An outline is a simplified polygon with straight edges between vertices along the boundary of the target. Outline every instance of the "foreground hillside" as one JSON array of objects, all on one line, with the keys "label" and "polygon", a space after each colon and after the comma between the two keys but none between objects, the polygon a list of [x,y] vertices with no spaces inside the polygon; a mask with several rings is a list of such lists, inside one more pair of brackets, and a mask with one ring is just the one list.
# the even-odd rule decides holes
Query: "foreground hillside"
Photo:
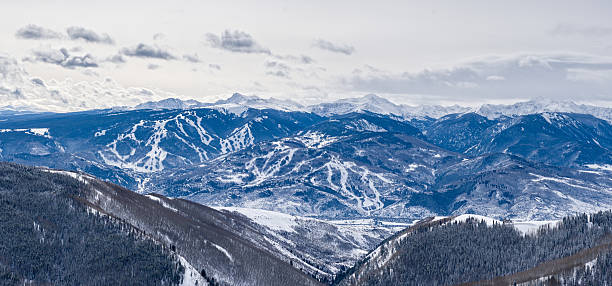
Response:
[{"label": "foreground hillside", "polygon": [[100,285],[168,285],[210,282],[233,285],[320,285],[314,278],[292,266],[288,259],[272,254],[273,247],[250,222],[229,212],[224,213],[187,201],[153,196],[147,197],[96,179],[87,175],[0,163],[0,209],[2,217],[0,230],[3,238],[0,242],[2,279],[9,284],[30,281],[38,283]]},{"label": "foreground hillside", "polygon": [[521,227],[487,218],[467,216],[430,219],[417,224],[395,235],[384,242],[353,268],[338,277],[336,282],[340,285],[453,285],[457,284],[470,285],[516,285],[516,283],[528,283],[528,285],[609,285],[612,281],[612,212],[608,211],[589,215],[585,214],[566,218],[552,225],[548,224],[531,231],[520,231]]},{"label": "foreground hillside", "polygon": [[179,257],[163,244],[157,243],[137,228],[112,217],[96,215],[78,200],[83,193],[84,184],[73,178],[37,169],[11,164],[0,163],[0,285],[175,285],[184,280],[186,265],[180,261]]}]

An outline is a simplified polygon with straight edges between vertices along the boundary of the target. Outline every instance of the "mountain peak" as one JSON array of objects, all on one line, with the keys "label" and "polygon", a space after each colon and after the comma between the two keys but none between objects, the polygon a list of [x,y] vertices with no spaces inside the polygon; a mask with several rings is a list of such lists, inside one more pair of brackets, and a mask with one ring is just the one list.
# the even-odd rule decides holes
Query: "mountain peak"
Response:
[{"label": "mountain peak", "polygon": [[157,101],[152,101],[139,104],[132,109],[186,109],[195,107],[203,105],[201,103],[195,100],[183,100],[176,98],[168,98]]},{"label": "mountain peak", "polygon": [[601,107],[576,103],[570,100],[562,99],[538,98],[527,101],[519,102],[509,105],[505,105],[485,104],[478,108],[476,112],[490,119],[497,118],[501,116],[516,116],[549,112],[550,113],[579,113],[592,115],[608,121],[612,121],[612,108]]},{"label": "mountain peak", "polygon": [[247,102],[248,101],[252,101],[261,100],[261,98],[257,96],[248,96],[238,93],[233,93],[232,96],[225,100],[220,100],[223,101],[225,102],[223,103],[234,103],[238,104]]}]

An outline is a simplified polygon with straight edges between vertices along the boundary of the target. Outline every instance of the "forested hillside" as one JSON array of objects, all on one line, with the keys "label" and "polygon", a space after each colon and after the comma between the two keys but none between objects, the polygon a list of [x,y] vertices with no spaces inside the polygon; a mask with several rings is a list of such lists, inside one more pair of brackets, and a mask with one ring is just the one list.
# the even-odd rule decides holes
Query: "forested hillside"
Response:
[{"label": "forested hillside", "polygon": [[565,218],[554,227],[545,226],[532,234],[523,234],[510,224],[493,224],[473,219],[462,222],[444,220],[417,225],[389,239],[349,271],[339,276],[337,283],[341,285],[451,285],[472,282],[467,285],[508,285],[539,280],[537,283],[560,283],[564,285],[606,285],[612,281],[612,271],[609,252],[612,248],[612,212],[608,211],[589,215],[584,214]]},{"label": "forested hillside", "polygon": [[85,184],[69,177],[18,165],[1,163],[0,168],[0,285],[21,285],[27,282],[36,285],[176,285],[182,281],[185,268],[179,263],[179,259],[167,248],[154,242],[136,228],[106,216],[101,216],[88,211],[86,207],[76,202],[74,198]]},{"label": "forested hillside", "polygon": [[[101,181],[87,174],[24,166],[0,162],[0,272],[2,281],[9,285],[28,283],[59,285],[218,285],[320,285],[317,279],[326,280],[331,274],[318,270],[306,261],[282,252],[279,243],[261,233],[267,230],[246,217],[233,212],[223,212],[185,200],[168,198],[157,195],[141,195],[113,184]],[[294,254],[308,255],[308,251],[302,250]],[[343,241],[336,237],[333,241]]]}]

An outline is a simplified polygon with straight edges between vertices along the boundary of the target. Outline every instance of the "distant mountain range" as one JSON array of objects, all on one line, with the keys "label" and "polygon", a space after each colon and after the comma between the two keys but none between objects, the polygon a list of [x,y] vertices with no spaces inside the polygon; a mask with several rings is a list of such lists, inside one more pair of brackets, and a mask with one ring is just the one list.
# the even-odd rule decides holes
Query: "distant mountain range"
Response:
[{"label": "distant mountain range", "polygon": [[193,100],[184,101],[176,98],[171,98],[153,102],[147,102],[131,107],[119,107],[124,110],[145,109],[179,109],[200,108],[204,107],[224,109],[236,113],[241,113],[249,108],[262,109],[275,109],[285,111],[311,112],[323,116],[339,115],[366,111],[374,113],[397,116],[406,119],[418,119],[431,118],[436,119],[450,114],[475,113],[491,119],[502,117],[509,117],[547,112],[556,113],[572,113],[589,114],[607,121],[612,121],[612,108],[601,107],[581,104],[577,104],[571,101],[565,100],[538,99],[507,105],[500,104],[498,105],[486,104],[476,107],[429,105],[420,105],[414,106],[394,103],[382,97],[372,94],[357,98],[340,99],[332,102],[325,102],[306,106],[290,100],[267,99],[235,93],[227,99],[217,101],[213,103],[205,103]]},{"label": "distant mountain range", "polygon": [[[333,219],[373,218],[409,221],[429,216],[474,213],[498,218],[533,219],[552,219],[579,212],[611,208],[612,128],[609,122],[587,114],[548,112],[490,118],[471,112],[446,115],[440,118],[422,117],[407,118],[391,114],[372,113],[366,110],[330,115],[264,108],[266,100],[235,95],[232,99],[204,107],[194,102],[168,101],[159,106],[148,105],[146,109],[99,110],[76,113],[11,115],[0,121],[0,160],[71,170],[84,171],[141,193],[154,192],[168,196],[186,198],[206,205],[265,209],[294,215]],[[239,112],[228,110],[236,106],[247,109]],[[260,108],[246,108],[249,103]]]}]

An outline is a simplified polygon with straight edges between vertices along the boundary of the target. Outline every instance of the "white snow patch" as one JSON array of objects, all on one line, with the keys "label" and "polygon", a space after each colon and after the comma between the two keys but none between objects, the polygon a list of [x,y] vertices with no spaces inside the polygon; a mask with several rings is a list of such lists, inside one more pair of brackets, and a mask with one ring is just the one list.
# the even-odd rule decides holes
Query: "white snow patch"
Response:
[{"label": "white snow patch", "polygon": [[354,125],[354,128],[358,131],[382,132],[387,132],[387,130],[377,125],[372,123],[365,119],[361,119],[356,122],[353,123],[353,126],[346,126],[351,129]]},{"label": "white snow patch", "polygon": [[237,128],[233,130],[229,137],[225,139],[220,139],[221,151],[223,154],[240,150],[254,144],[254,138],[251,131],[250,127],[250,123],[248,123],[241,127],[242,128]]},{"label": "white snow patch", "polygon": [[201,286],[208,285],[208,284],[205,279],[201,275],[198,270],[189,263],[186,259],[179,255],[177,255],[182,266],[183,265],[185,269],[185,271],[182,282],[178,285],[183,286]]},{"label": "white snow patch", "polygon": [[419,164],[412,163],[408,165],[409,166],[404,169],[404,172],[411,172],[415,171],[418,167],[426,167],[426,166]]},{"label": "white snow patch", "polygon": [[583,266],[590,268],[592,269],[590,270],[592,270],[594,266],[595,266],[597,262],[597,258],[594,259],[584,264],[586,265]]},{"label": "white snow patch", "polygon": [[586,164],[585,166],[592,169],[595,169],[608,171],[612,171],[612,165],[607,165],[609,164],[604,165],[592,164]]},{"label": "white snow patch", "polygon": [[540,227],[547,226],[552,228],[557,226],[558,225],[560,221],[556,220],[550,220],[548,221],[512,221],[512,225],[524,235],[537,233],[537,232]]},{"label": "white snow patch", "polygon": [[569,178],[559,177],[558,178],[552,177],[548,177],[532,173],[528,173],[531,175],[537,178],[533,179],[532,178],[532,182],[549,181],[551,181],[564,184],[572,187],[584,189],[591,190],[591,188],[571,183]]},{"label": "white snow patch", "polygon": [[87,178],[92,179],[90,176],[84,175],[78,173],[67,171],[56,170],[50,169],[40,169],[42,170],[49,173],[60,174],[68,176],[78,180],[79,181],[85,184],[89,184],[89,182],[85,179]]},{"label": "white snow patch", "polygon": [[225,174],[220,177],[217,178],[217,180],[223,183],[229,183],[242,184],[244,183],[243,178],[245,178],[249,176],[248,174],[238,173],[236,174]]},{"label": "white snow patch", "polygon": [[246,208],[232,207],[216,207],[217,209],[230,211],[233,212],[237,212],[246,216],[250,219],[257,223],[265,226],[275,231],[296,232],[294,228],[298,225],[295,217],[291,215],[281,213],[272,211],[257,209]]},{"label": "white snow patch", "polygon": [[49,132],[49,128],[31,128],[27,129],[0,129],[0,133],[11,132],[21,132],[32,135],[39,136],[51,139],[53,137],[51,137]]},{"label": "white snow patch", "polygon": [[498,220],[491,218],[479,215],[471,214],[465,214],[455,217],[452,221],[451,219],[451,223],[454,222],[465,222],[469,219],[474,219],[478,222],[483,221],[488,225],[486,226],[491,226],[495,224],[501,224],[502,222]]},{"label": "white snow patch", "polygon": [[308,148],[314,149],[318,149],[329,145],[339,140],[337,137],[333,137],[323,133],[317,132],[308,131],[307,133],[302,136],[295,138],[300,141]]},{"label": "white snow patch", "polygon": [[177,212],[179,211],[175,208],[171,206],[162,199],[156,196],[152,195],[144,195],[150,199],[159,203],[166,208],[167,208],[175,212]]},{"label": "white snow patch", "polygon": [[145,191],[146,184],[150,181],[150,178],[135,178],[135,179],[137,182],[138,183],[137,190],[138,193],[143,194]]},{"label": "white snow patch", "polygon": [[103,136],[106,134],[107,130],[103,130],[95,132],[94,137],[98,137]]},{"label": "white snow patch", "polygon": [[214,243],[210,242],[215,248],[221,252],[233,263],[234,261],[233,257],[230,254],[226,249]]}]

